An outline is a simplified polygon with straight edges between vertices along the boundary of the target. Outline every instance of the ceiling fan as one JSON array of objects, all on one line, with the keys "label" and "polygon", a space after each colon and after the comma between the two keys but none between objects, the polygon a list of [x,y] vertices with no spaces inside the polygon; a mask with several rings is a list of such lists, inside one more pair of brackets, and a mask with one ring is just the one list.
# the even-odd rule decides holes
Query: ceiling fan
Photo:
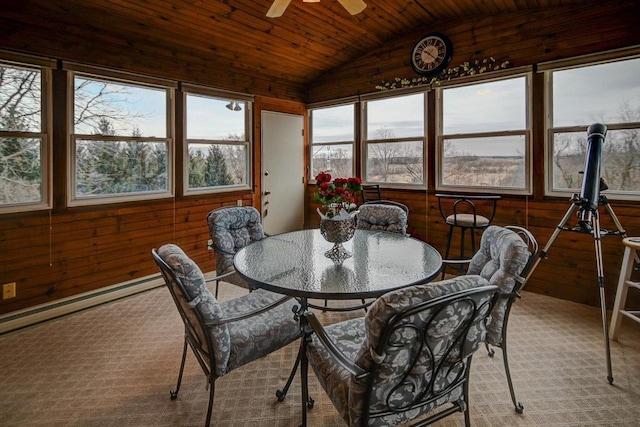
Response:
[{"label": "ceiling fan", "polygon": [[[351,15],[355,15],[363,11],[367,7],[366,3],[362,0],[337,0]],[[273,18],[280,17],[284,12],[291,1],[292,0],[274,0],[272,5],[267,12],[266,17]],[[320,2],[320,0],[302,0],[305,2]]]}]

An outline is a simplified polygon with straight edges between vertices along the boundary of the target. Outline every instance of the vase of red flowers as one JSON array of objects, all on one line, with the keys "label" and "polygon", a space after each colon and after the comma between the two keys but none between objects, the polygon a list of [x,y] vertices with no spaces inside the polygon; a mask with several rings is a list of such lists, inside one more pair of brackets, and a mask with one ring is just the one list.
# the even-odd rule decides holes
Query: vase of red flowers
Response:
[{"label": "vase of red flowers", "polygon": [[361,179],[357,177],[332,179],[331,175],[326,172],[322,172],[315,177],[316,185],[315,200],[322,203],[322,210],[317,210],[321,218],[320,225],[321,234],[329,242],[334,243],[333,247],[323,255],[339,263],[352,255],[341,244],[351,239],[355,233],[357,217],[356,192],[361,190]]}]

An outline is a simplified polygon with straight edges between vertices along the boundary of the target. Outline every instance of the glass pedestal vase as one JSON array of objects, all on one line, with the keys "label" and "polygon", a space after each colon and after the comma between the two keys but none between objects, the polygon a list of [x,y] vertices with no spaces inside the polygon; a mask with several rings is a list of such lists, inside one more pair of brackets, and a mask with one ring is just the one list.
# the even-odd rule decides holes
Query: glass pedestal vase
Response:
[{"label": "glass pedestal vase", "polygon": [[347,218],[343,219],[322,218],[320,222],[320,231],[323,237],[329,242],[335,245],[323,254],[335,263],[339,264],[353,255],[343,247],[342,243],[346,242],[353,238],[356,228],[356,216],[357,212],[352,212]]}]

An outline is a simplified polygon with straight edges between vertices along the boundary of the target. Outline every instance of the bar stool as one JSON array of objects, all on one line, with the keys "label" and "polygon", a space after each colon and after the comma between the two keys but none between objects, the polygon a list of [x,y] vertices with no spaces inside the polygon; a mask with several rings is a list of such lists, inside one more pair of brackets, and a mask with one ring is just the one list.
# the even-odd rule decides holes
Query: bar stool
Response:
[{"label": "bar stool", "polygon": [[[452,237],[454,232],[454,228],[457,227],[461,229],[460,243],[460,252],[458,260],[466,260],[471,258],[476,251],[475,238],[475,230],[485,230],[491,225],[495,215],[497,206],[497,201],[502,197],[497,195],[467,195],[445,194],[434,194],[438,199],[438,205],[442,217],[449,226],[446,249],[444,258],[449,259]],[[465,252],[465,234],[469,231],[472,252],[469,256]],[[454,199],[452,209],[445,212],[443,200]],[[442,269],[442,279],[445,275],[445,271],[447,267],[456,268],[445,263]],[[483,211],[488,211],[480,213],[479,208]]]},{"label": "bar stool", "polygon": [[626,316],[636,322],[640,323],[640,310],[629,311],[625,309],[627,295],[629,287],[640,289],[640,282],[634,282],[630,280],[636,255],[636,251],[640,249],[640,237],[628,237],[622,240],[625,247],[614,305],[610,327],[611,335],[611,339],[616,340],[620,329],[622,316]]}]

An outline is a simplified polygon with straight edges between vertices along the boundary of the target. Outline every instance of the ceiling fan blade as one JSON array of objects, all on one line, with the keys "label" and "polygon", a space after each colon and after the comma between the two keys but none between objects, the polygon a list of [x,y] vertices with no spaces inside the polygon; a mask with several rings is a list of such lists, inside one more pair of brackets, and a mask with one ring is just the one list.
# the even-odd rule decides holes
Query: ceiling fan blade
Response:
[{"label": "ceiling fan blade", "polygon": [[341,5],[352,15],[355,15],[363,11],[367,7],[366,3],[362,0],[338,0]]},{"label": "ceiling fan blade", "polygon": [[267,10],[266,16],[270,18],[274,18],[282,16],[282,15],[288,6],[291,1],[292,0],[274,0],[273,4],[271,6],[268,11]]}]

